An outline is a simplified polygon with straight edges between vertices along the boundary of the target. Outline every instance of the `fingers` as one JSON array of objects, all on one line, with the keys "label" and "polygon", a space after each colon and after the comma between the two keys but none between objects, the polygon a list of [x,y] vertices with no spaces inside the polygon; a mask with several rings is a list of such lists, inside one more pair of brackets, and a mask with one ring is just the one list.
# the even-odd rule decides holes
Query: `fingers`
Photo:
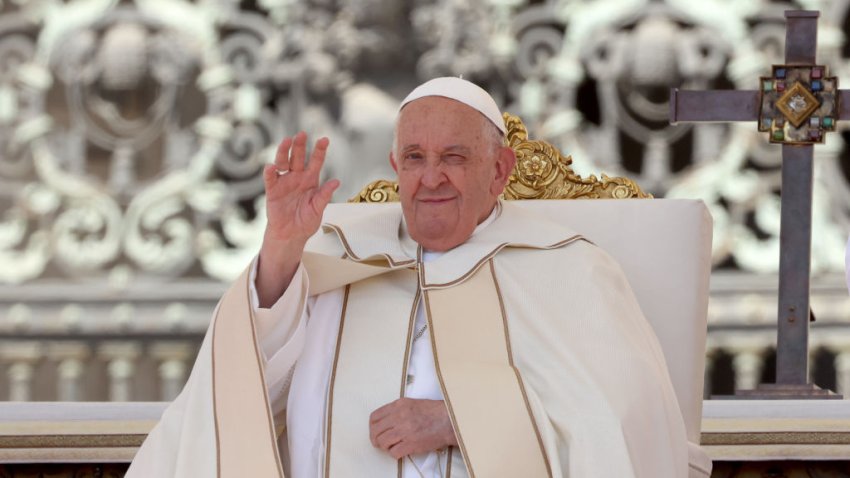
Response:
[{"label": "fingers", "polygon": [[290,149],[293,143],[293,139],[288,137],[282,140],[278,147],[274,162],[274,166],[281,171],[290,171]]},{"label": "fingers", "polygon": [[400,401],[405,399],[397,399],[393,401],[384,405],[373,411],[370,415],[370,424],[374,424],[380,421],[387,416],[393,413],[393,412],[398,405]]},{"label": "fingers", "polygon": [[456,445],[457,441],[448,416],[448,411],[443,401],[401,398],[377,409],[370,415],[369,422],[370,439],[374,447],[385,450],[396,459],[409,455],[439,449],[443,447]]},{"label": "fingers", "polygon": [[375,447],[388,451],[393,447],[402,442],[403,438],[403,434],[396,429],[392,428],[384,431],[377,435],[373,443]]},{"label": "fingers", "polygon": [[332,179],[328,181],[321,187],[320,192],[327,197],[330,198],[335,190],[341,185],[340,181],[336,179]]},{"label": "fingers", "polygon": [[373,446],[380,448],[378,440],[378,437],[386,432],[392,428],[392,422],[387,420],[383,420],[385,421],[370,422],[369,431],[370,437],[370,441]]},{"label": "fingers", "polygon": [[377,437],[382,433],[392,427],[393,420],[387,420],[391,415],[397,401],[393,401],[377,409],[371,413],[369,418],[370,432],[370,440],[374,446],[380,448],[377,441]]},{"label": "fingers", "polygon": [[387,449],[388,453],[395,459],[400,459],[415,453],[415,447],[405,441],[401,441]]},{"label": "fingers", "polygon": [[323,137],[316,141],[315,145],[311,154],[310,161],[308,167],[310,172],[317,173],[321,170],[324,163],[329,143],[329,138]]},{"label": "fingers", "polygon": [[275,164],[267,164],[263,170],[263,179],[264,183],[265,191],[267,195],[271,194],[279,178],[278,170],[278,166]]},{"label": "fingers", "polygon": [[331,200],[334,191],[336,190],[340,183],[338,180],[334,179],[327,182],[323,185],[321,187],[311,199],[311,203],[310,204],[315,214],[321,216],[324,210]]},{"label": "fingers", "polygon": [[[306,133],[302,131],[298,133],[292,138],[284,138],[278,147],[275,159],[275,166],[282,171],[303,171],[308,168],[306,153],[307,137]],[[318,173],[321,169],[324,163],[329,143],[329,138],[323,137],[316,141],[313,150],[309,159],[309,172]]]},{"label": "fingers", "polygon": [[394,427],[387,428],[380,431],[380,425],[373,425],[370,429],[370,438],[374,447],[387,451],[394,458],[399,459],[413,453],[416,447],[409,440],[405,440],[405,433]]},{"label": "fingers", "polygon": [[266,186],[266,189],[268,189],[273,180],[277,177],[277,168],[276,164],[266,164],[263,170],[263,174],[264,182]]},{"label": "fingers", "polygon": [[294,138],[290,160],[290,171],[302,171],[305,169],[306,151],[307,136],[305,132],[298,132]]},{"label": "fingers", "polygon": [[340,181],[336,179],[332,179],[323,184],[319,190],[318,194],[319,198],[323,201],[323,208],[329,203],[335,190],[340,186]]}]

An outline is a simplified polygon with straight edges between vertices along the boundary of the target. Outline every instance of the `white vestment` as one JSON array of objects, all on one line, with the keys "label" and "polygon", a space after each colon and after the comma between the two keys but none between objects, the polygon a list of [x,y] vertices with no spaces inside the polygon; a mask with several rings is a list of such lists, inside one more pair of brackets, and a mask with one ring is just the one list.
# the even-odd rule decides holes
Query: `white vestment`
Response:
[{"label": "white vestment", "polygon": [[[687,451],[684,427],[660,348],[649,325],[645,321],[620,269],[608,255],[565,228],[506,203],[500,216],[462,245],[423,265],[420,252],[403,230],[400,209],[383,210],[368,219],[348,224],[344,219],[328,225],[308,244],[308,250],[363,263],[381,263],[398,270],[417,268],[418,291],[435,291],[460,285],[488,263],[499,294],[512,369],[516,370],[528,412],[550,475],[569,477],[687,477]],[[311,266],[301,266],[285,296],[271,309],[244,314],[243,321],[253,320],[262,353],[258,355],[275,425],[286,424],[286,433],[281,434],[282,468],[290,478],[316,478],[327,472],[325,451],[331,423],[368,420],[371,404],[355,417],[336,417],[329,413],[329,383],[338,374],[334,357],[340,354],[341,316],[356,334],[357,319],[344,316],[349,289],[337,286],[316,295],[312,293],[326,277],[310,275]],[[209,377],[216,368],[208,333],[186,388],[168,409],[139,452],[128,476],[216,476],[222,451],[218,421],[225,419],[212,398],[216,382]],[[414,371],[414,382],[427,396],[415,397],[402,387],[401,394],[418,398],[440,398],[445,388],[434,389],[434,375],[440,375],[440,367],[422,374],[416,369],[429,366],[428,361],[412,358],[405,371]],[[349,444],[353,454],[380,457],[369,441],[367,425]],[[451,459],[450,476],[466,476],[462,452],[454,448],[438,456]],[[439,472],[432,453],[416,460],[428,473]],[[408,356],[429,342],[430,336],[411,345]],[[513,460],[512,456],[491,456],[496,471],[500,460]],[[390,319],[412,323],[416,314]],[[254,389],[218,393],[258,393]],[[486,393],[480,397],[481,408],[487,407]],[[476,476],[505,476],[480,472]],[[348,406],[341,397],[333,403]],[[454,426],[463,419],[452,415]],[[448,389],[450,409],[453,391]]]}]

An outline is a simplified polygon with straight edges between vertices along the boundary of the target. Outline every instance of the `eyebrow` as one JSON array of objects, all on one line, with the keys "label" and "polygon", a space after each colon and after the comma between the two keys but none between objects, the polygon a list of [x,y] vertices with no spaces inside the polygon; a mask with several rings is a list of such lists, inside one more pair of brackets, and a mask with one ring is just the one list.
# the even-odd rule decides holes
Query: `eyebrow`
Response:
[{"label": "eyebrow", "polygon": [[445,151],[450,152],[458,152],[466,154],[470,154],[470,150],[468,147],[461,145],[449,145],[451,146],[447,147]]},{"label": "eyebrow", "polygon": [[[444,151],[449,152],[458,152],[466,154],[470,154],[470,150],[468,147],[461,145],[451,145],[446,147]],[[402,149],[402,153],[408,152],[412,150],[422,149],[419,144],[412,144],[406,146]]]}]

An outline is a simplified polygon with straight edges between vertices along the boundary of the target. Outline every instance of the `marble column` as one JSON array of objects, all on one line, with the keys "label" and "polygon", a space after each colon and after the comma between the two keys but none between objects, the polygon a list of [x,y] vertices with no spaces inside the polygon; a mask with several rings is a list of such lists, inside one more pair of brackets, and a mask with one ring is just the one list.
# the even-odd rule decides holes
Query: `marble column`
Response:
[{"label": "marble column", "polygon": [[844,399],[848,399],[850,394],[850,343],[847,346],[836,348],[836,356],[834,360],[834,364],[836,373],[836,392],[843,395]]},{"label": "marble column", "polygon": [[713,349],[706,350],[704,370],[704,384],[703,397],[706,399],[710,398],[712,391],[712,377],[714,366],[714,361],[717,350]]},{"label": "marble column", "polygon": [[735,390],[749,390],[754,389],[759,385],[764,362],[764,356],[765,350],[763,347],[751,346],[733,346],[728,349],[733,355],[732,365],[735,375]]},{"label": "marble column", "polygon": [[33,379],[35,366],[38,360],[42,358],[41,348],[38,343],[30,342],[18,342],[14,343],[4,343],[0,348],[0,356],[4,362],[9,363],[7,374],[9,389],[8,401],[31,401],[33,397]]},{"label": "marble column", "polygon": [[150,353],[160,364],[158,370],[160,385],[160,400],[167,401],[173,400],[179,393],[185,384],[187,371],[187,361],[191,359],[192,348],[188,343],[168,341],[156,343],[151,346]]},{"label": "marble column", "polygon": [[57,401],[84,401],[85,397],[83,379],[86,368],[86,361],[91,355],[90,347],[82,342],[60,342],[49,345],[48,353],[51,358],[57,361]]},{"label": "marble column", "polygon": [[99,355],[107,361],[107,370],[109,381],[109,401],[131,401],[133,397],[133,378],[136,367],[135,362],[140,354],[140,344],[123,342],[113,342],[104,344],[99,348]]}]

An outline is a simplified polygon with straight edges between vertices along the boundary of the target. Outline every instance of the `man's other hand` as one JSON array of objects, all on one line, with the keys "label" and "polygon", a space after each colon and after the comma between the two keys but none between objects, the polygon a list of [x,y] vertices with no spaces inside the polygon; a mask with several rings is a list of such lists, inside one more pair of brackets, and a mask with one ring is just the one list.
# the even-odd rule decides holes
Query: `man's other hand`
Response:
[{"label": "man's other hand", "polygon": [[438,450],[447,446],[457,446],[457,440],[449,418],[445,402],[441,400],[432,400],[400,398],[374,411],[370,417],[370,438],[373,445],[388,452],[392,456],[397,459],[410,455]]}]

